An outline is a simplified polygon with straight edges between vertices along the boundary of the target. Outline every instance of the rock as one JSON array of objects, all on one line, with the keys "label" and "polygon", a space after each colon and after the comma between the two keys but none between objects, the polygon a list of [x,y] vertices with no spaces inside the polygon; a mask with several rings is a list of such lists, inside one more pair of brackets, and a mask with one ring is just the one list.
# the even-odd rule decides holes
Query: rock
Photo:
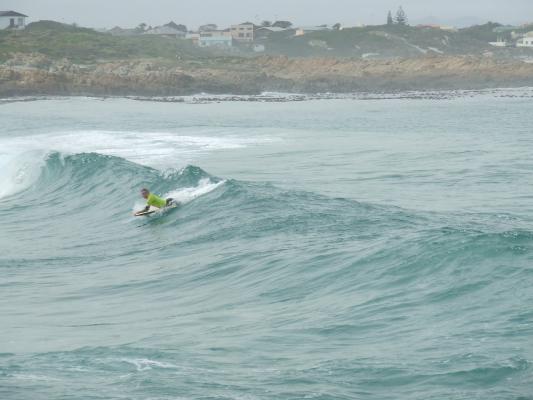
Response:
[{"label": "rock", "polygon": [[330,58],[289,58],[285,56],[262,56],[254,58],[226,58],[221,61],[214,59],[193,62],[178,61],[171,63],[161,60],[130,60],[106,62],[102,61],[89,65],[76,64],[67,59],[53,60],[43,55],[34,53],[27,54],[17,53],[0,66],[0,96],[43,94],[56,95],[98,95],[175,96],[199,93],[255,94],[267,91],[302,92],[306,93],[327,92],[376,92],[405,90],[468,89],[533,85],[533,64],[516,61],[503,61],[488,57],[453,57],[438,55],[407,59],[349,60]]}]

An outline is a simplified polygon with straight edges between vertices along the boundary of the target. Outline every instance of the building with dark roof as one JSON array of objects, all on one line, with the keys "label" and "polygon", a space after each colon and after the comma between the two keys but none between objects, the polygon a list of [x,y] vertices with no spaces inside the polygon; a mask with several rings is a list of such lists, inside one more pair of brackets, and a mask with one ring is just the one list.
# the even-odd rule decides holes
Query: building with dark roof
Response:
[{"label": "building with dark roof", "polygon": [[25,19],[29,16],[13,11],[0,11],[0,29],[24,29],[26,25]]}]

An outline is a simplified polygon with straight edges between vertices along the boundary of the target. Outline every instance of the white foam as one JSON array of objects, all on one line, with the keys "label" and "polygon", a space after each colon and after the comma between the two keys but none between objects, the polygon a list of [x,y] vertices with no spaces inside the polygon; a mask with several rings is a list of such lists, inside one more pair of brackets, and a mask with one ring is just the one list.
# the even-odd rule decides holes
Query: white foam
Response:
[{"label": "white foam", "polygon": [[185,204],[216,189],[225,183],[225,181],[213,182],[208,178],[205,178],[200,180],[197,186],[193,187],[187,187],[168,192],[165,196],[167,198],[172,198],[182,204]]},{"label": "white foam", "polygon": [[269,137],[249,138],[228,135],[228,131],[221,130],[221,136],[207,136],[169,132],[112,131],[90,130],[81,130],[79,131],[67,131],[8,138],[1,138],[0,143],[3,152],[13,154],[21,151],[36,150],[58,151],[67,154],[75,154],[85,152],[92,152],[121,157],[137,163],[158,168],[174,168],[185,165],[199,155],[214,151],[243,148],[252,145],[273,141]]},{"label": "white foam", "polygon": [[172,369],[176,369],[180,368],[179,366],[169,363],[162,362],[154,360],[146,359],[122,359],[121,361],[132,364],[136,367],[137,371],[142,371],[149,370],[155,367],[155,368]]},{"label": "white foam", "polygon": [[28,188],[34,182],[38,179],[45,160],[44,153],[36,151],[31,151],[12,156],[5,156],[1,157],[0,168],[0,198],[12,195]]},{"label": "white foam", "polygon": [[24,374],[19,374],[17,373],[12,375],[13,378],[21,380],[38,381],[60,381],[60,379],[42,375]]},{"label": "white foam", "polygon": [[[65,131],[5,138],[0,138],[0,198],[16,193],[28,187],[38,178],[44,155],[52,151],[57,151],[64,154],[74,154],[90,152],[121,157],[137,163],[164,170],[170,168],[181,167],[194,162],[197,157],[213,151],[235,149],[277,140],[265,136],[249,138],[231,135],[231,128],[220,128],[216,133],[221,136],[213,136],[212,129],[204,132],[195,128],[195,132],[182,130],[183,134],[175,132],[158,132],[91,130]],[[186,197],[192,195],[193,190],[186,194],[178,194]],[[209,190],[205,187],[201,190]]]}]

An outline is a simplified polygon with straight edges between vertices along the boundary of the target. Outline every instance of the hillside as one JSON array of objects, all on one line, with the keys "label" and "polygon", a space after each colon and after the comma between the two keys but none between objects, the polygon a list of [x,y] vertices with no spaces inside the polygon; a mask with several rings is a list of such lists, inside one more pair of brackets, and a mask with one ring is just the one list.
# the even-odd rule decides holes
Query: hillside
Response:
[{"label": "hillside", "polygon": [[158,96],[192,94],[201,92],[251,94],[264,91],[313,92],[393,91],[406,90],[459,89],[522,86],[533,86],[533,65],[512,59],[521,54],[533,55],[532,49],[499,49],[490,47],[485,41],[495,27],[489,25],[470,28],[456,32],[446,32],[438,29],[395,26],[379,26],[313,33],[300,37],[289,36],[285,33],[273,35],[265,43],[268,52],[261,57],[244,47],[227,52],[201,49],[184,40],[152,35],[121,37],[49,21],[30,24],[25,31],[0,31],[0,96],[33,95],[135,95]]},{"label": "hillside", "polygon": [[[265,53],[271,55],[284,55],[290,57],[331,57],[354,58],[401,58],[421,57],[432,55],[491,55],[498,58],[509,58],[533,55],[532,49],[516,49],[496,48],[489,45],[489,41],[495,41],[498,35],[493,30],[501,25],[493,23],[489,23],[456,31],[395,25],[370,26],[359,28],[350,28],[337,31],[319,31],[300,36],[294,36],[294,31],[278,32],[258,42],[265,45]],[[67,58],[72,61],[84,63],[107,60],[150,58],[175,59],[202,59],[215,57],[236,56],[244,57],[256,55],[249,46],[235,46],[230,52],[221,50],[205,49],[194,46],[190,41],[155,35],[115,36],[90,29],[82,28],[51,21],[41,21],[29,24],[24,31],[0,31],[0,62],[8,59],[10,53],[39,53],[55,59]]]},{"label": "hillside", "polygon": [[154,35],[142,35],[131,37],[119,37],[89,29],[71,26],[52,21],[42,21],[29,24],[24,31],[0,31],[0,62],[8,59],[10,53],[39,53],[55,59],[66,58],[76,62],[93,62],[99,60],[128,59],[139,58],[150,58],[154,57],[172,59],[179,57],[185,58],[200,57],[206,53],[195,47],[190,42]]},{"label": "hillside", "polygon": [[492,31],[500,24],[489,23],[484,25],[453,31],[447,31],[436,28],[419,28],[407,26],[392,25],[372,26],[357,28],[350,28],[337,31],[322,31],[310,33],[303,36],[290,36],[284,32],[273,33],[264,43],[268,54],[281,54],[289,56],[312,57],[320,56],[326,57],[375,58],[408,57],[419,57],[429,55],[482,55],[489,52],[494,56],[505,58],[523,55],[533,55],[533,51],[529,49],[508,49],[496,48],[489,45],[489,41],[495,41],[498,35]]}]

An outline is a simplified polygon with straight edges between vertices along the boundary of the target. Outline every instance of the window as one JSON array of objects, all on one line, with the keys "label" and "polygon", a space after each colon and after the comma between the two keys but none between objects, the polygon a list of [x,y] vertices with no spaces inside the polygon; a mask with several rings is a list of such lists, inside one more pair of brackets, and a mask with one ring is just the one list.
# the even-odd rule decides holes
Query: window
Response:
[{"label": "window", "polygon": [[238,37],[239,36],[241,38],[245,37],[244,36],[244,34],[243,33],[239,33]]},{"label": "window", "polygon": [[24,21],[22,17],[19,17],[18,20],[18,24],[19,26],[23,26],[24,25]]}]

